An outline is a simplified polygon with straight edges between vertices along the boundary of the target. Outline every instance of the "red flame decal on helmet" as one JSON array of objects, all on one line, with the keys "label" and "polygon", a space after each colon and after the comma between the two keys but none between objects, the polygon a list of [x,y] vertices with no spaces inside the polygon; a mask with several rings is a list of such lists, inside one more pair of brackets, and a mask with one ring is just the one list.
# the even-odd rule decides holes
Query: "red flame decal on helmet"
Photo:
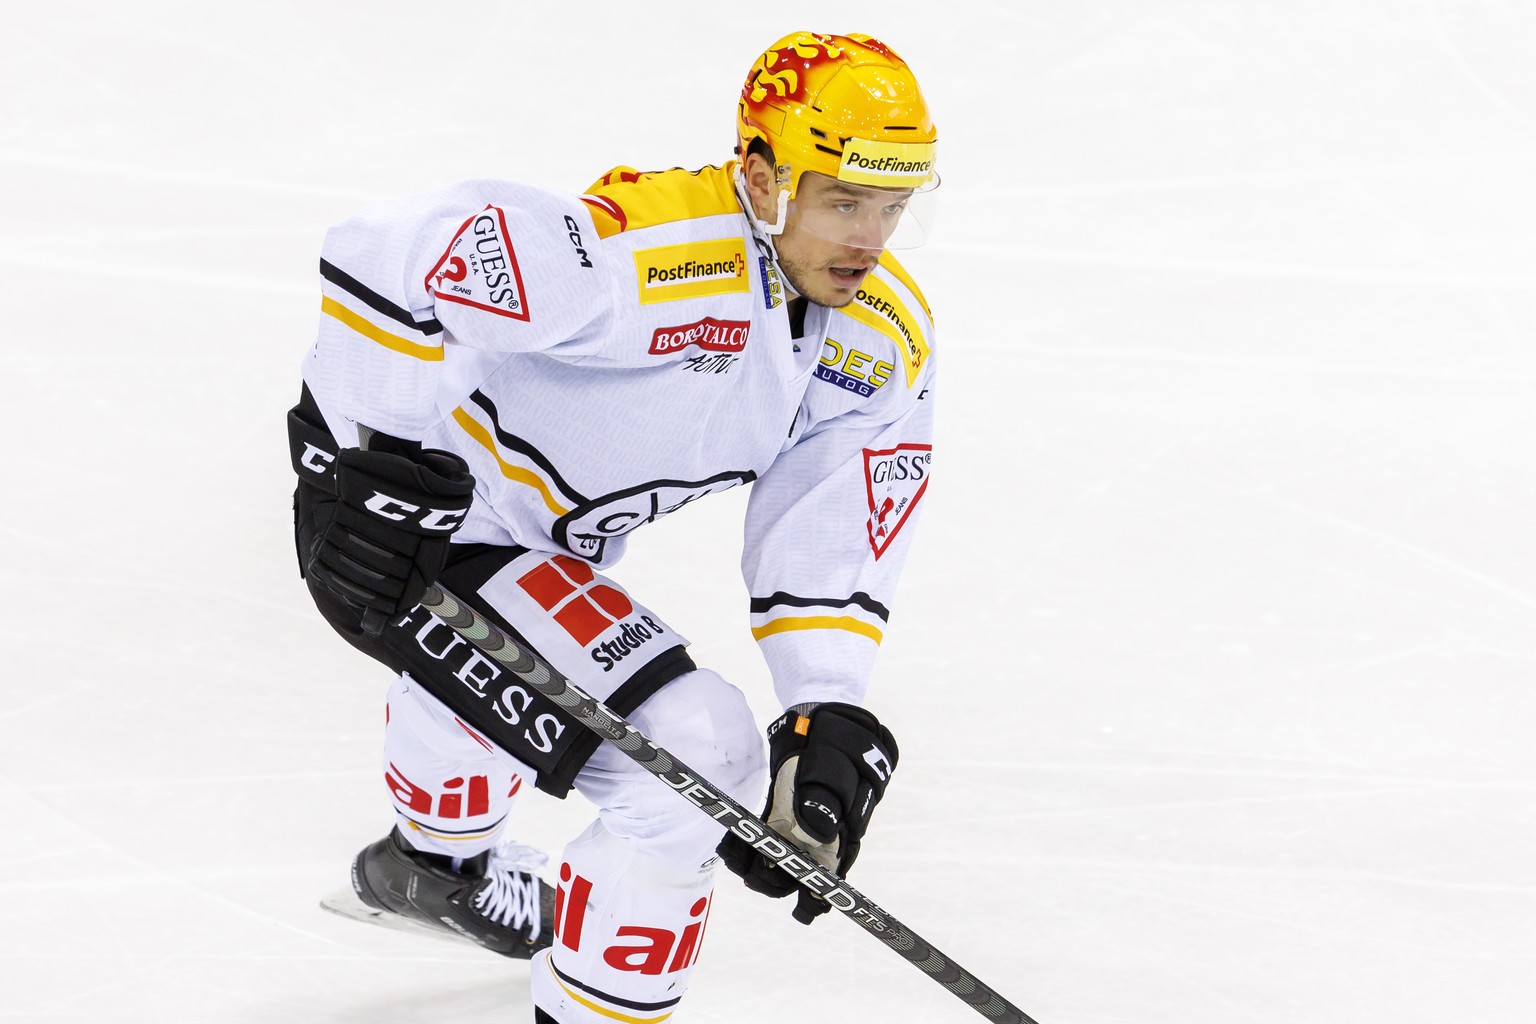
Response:
[{"label": "red flame decal on helmet", "polygon": [[754,107],[765,105],[765,101],[799,101],[805,99],[805,84],[809,77],[806,73],[817,67],[843,60],[843,50],[834,44],[828,36],[807,33],[800,36],[789,46],[764,53],[750,75],[743,90],[743,99]]}]

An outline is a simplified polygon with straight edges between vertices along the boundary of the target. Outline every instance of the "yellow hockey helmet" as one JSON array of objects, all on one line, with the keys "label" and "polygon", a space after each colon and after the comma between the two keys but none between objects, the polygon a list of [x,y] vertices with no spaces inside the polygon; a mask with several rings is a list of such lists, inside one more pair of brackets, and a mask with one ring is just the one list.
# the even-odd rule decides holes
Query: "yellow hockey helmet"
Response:
[{"label": "yellow hockey helmet", "polygon": [[743,161],[753,140],[761,139],[773,150],[779,185],[792,198],[804,171],[813,171],[856,185],[925,191],[939,182],[933,168],[937,133],[919,86],[909,66],[888,46],[868,36],[798,32],[782,38],[760,56],[746,78],[738,108],[738,155]]}]

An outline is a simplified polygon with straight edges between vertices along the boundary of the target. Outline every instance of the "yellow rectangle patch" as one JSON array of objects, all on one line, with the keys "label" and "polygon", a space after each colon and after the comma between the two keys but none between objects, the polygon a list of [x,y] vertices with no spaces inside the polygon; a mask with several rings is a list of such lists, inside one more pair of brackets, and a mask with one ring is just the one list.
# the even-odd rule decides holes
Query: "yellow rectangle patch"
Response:
[{"label": "yellow rectangle patch", "polygon": [[837,176],[839,180],[857,184],[890,188],[920,188],[932,179],[936,146],[932,143],[901,143],[851,139],[845,143],[842,161]]},{"label": "yellow rectangle patch", "polygon": [[720,239],[637,250],[634,254],[640,303],[644,304],[724,294],[749,292],[752,285],[746,274],[745,246],[741,239]]}]

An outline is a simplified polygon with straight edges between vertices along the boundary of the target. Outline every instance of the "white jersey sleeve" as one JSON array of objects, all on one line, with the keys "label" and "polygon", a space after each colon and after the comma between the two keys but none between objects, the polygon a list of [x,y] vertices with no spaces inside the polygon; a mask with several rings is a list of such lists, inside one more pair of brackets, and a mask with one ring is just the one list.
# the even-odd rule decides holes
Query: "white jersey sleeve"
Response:
[{"label": "white jersey sleeve", "polygon": [[931,319],[910,278],[887,256],[850,306],[832,313],[817,371],[785,450],[754,485],[748,507],[742,568],[751,598],[751,625],[769,666],[778,696],[784,707],[806,702],[839,701],[861,705],[931,473],[934,372]]},{"label": "white jersey sleeve", "polygon": [[322,313],[316,343],[305,366],[305,378],[328,412],[332,431],[344,445],[355,444],[357,423],[415,440],[448,411],[439,405],[454,389],[443,385],[444,351],[450,345],[482,350],[490,361],[517,352],[551,351],[572,359],[600,345],[612,316],[611,281],[597,249],[584,243],[596,237],[586,207],[576,198],[510,182],[475,180],[373,207],[328,232],[322,251]]}]

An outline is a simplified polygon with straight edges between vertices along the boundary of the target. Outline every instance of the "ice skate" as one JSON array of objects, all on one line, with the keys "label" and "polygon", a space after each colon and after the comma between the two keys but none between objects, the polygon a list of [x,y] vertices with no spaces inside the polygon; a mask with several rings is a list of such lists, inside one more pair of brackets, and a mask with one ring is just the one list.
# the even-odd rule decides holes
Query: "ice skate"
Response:
[{"label": "ice skate", "polygon": [[507,957],[526,959],[552,943],[554,890],[534,873],[546,858],[535,849],[505,841],[489,852],[464,860],[456,871],[449,858],[415,851],[397,827],[386,837],[360,851],[352,864],[352,887],[322,901],[323,908],[351,918],[396,929],[419,932],[454,941],[467,940]]}]

